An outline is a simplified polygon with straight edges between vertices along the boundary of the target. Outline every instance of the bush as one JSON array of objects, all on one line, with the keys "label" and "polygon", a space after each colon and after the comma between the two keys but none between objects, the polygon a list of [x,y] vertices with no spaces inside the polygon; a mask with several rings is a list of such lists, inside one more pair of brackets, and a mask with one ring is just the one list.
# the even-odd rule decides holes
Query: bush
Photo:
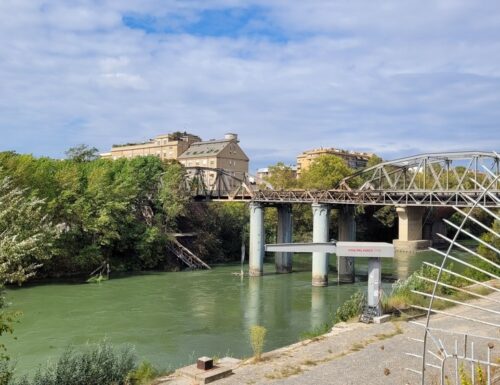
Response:
[{"label": "bush", "polygon": [[360,315],[363,309],[363,306],[365,302],[365,295],[361,291],[357,291],[345,302],[336,310],[335,319],[334,323],[343,322]]},{"label": "bush", "polygon": [[255,361],[260,361],[264,346],[265,342],[265,338],[267,330],[264,326],[255,325],[250,328],[250,342],[254,355]]},{"label": "bush", "polygon": [[82,353],[77,353],[70,348],[66,350],[56,363],[43,369],[39,367],[38,371],[32,379],[25,377],[18,381],[13,382],[13,385],[128,385],[128,374],[135,368],[135,356],[129,347],[119,351],[114,350],[109,343],[103,342],[93,347]]},{"label": "bush", "polygon": [[10,384],[13,377],[13,367],[9,364],[7,360],[0,360],[0,385],[8,385]]},{"label": "bush", "polygon": [[129,373],[128,378],[131,384],[136,385],[145,385],[150,384],[148,383],[159,375],[158,371],[153,367],[153,365],[148,362],[142,362],[137,369]]}]

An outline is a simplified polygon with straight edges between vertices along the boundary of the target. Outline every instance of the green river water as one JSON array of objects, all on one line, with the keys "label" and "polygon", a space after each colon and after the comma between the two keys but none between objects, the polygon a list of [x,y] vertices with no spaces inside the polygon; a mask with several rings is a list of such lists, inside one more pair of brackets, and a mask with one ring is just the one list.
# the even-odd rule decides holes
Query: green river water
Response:
[{"label": "green river water", "polygon": [[[304,332],[319,326],[331,319],[337,307],[359,289],[366,289],[366,281],[337,286],[334,274],[330,275],[331,285],[326,288],[311,287],[311,257],[295,256],[294,261],[294,274],[275,275],[273,264],[265,264],[266,276],[253,278],[236,276],[231,273],[240,271],[239,265],[215,267],[211,270],[162,273],[150,273],[113,279],[99,284],[81,284],[53,283],[7,290],[7,299],[11,310],[20,310],[23,314],[15,328],[15,340],[10,337],[3,338],[20,374],[32,372],[40,365],[54,359],[69,345],[77,347],[107,339],[115,345],[132,344],[140,360],[147,360],[162,369],[171,369],[190,363],[200,355],[245,357],[250,355],[247,333],[250,325],[263,324],[268,330],[265,349],[269,350],[296,342]],[[426,252],[410,257],[401,256],[392,261],[384,261],[383,273],[403,278],[421,265],[422,260],[438,261],[440,257]],[[366,274],[366,263],[358,260],[356,266],[357,274]],[[390,282],[385,282],[385,288],[390,289]],[[334,256],[330,265],[335,265]]]}]

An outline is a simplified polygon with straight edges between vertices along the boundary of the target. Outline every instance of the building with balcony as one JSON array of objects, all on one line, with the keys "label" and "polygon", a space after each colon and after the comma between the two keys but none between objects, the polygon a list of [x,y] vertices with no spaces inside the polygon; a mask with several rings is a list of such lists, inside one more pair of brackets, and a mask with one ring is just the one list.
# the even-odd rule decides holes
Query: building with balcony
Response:
[{"label": "building with balcony", "polygon": [[332,148],[320,148],[318,149],[308,150],[297,156],[297,177],[300,177],[301,173],[309,168],[314,161],[314,160],[323,155],[334,155],[343,159],[351,169],[360,169],[366,167],[368,161],[373,155],[372,153],[358,152]]}]

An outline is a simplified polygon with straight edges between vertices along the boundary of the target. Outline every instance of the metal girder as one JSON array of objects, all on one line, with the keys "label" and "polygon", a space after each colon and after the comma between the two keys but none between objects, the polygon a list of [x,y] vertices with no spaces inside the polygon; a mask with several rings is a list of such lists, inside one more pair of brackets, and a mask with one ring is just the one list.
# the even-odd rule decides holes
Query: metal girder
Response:
[{"label": "metal girder", "polygon": [[425,154],[381,163],[352,175],[342,180],[337,189],[327,190],[275,190],[267,182],[246,174],[240,177],[236,177],[226,170],[206,167],[186,167],[186,189],[193,198],[198,200],[259,202],[272,204],[287,203],[311,203],[367,205],[446,206],[471,207],[474,201],[480,197],[484,206],[497,207],[500,199],[500,183],[496,181],[486,195],[481,196],[481,190],[477,183],[494,180],[499,173],[500,156],[495,152],[450,152],[435,154]]}]

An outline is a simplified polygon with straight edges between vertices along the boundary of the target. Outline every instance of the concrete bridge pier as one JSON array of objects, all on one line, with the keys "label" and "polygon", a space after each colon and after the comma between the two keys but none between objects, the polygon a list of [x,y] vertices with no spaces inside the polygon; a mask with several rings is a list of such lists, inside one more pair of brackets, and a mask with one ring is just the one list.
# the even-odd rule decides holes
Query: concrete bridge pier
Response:
[{"label": "concrete bridge pier", "polygon": [[[277,239],[277,243],[292,243],[292,208],[290,204],[282,204],[277,207],[278,217]],[[276,252],[275,255],[275,264],[277,273],[292,273],[292,252]]]},{"label": "concrete bridge pier", "polygon": [[249,247],[249,276],[258,276],[263,275],[264,249],[265,245],[264,213],[264,207],[261,203],[255,202],[250,202],[250,231],[249,238],[250,236]]},{"label": "concrete bridge pier", "polygon": [[396,253],[408,253],[413,254],[420,250],[423,250],[429,247],[431,241],[424,240],[422,235],[423,223],[423,219],[425,212],[425,208],[418,206],[402,206],[396,208],[399,220],[398,225],[398,239],[393,241]]},{"label": "concrete bridge pier", "polygon": [[455,212],[452,207],[432,207],[426,215],[426,220],[424,224],[423,231],[423,239],[430,240],[433,247],[440,247],[448,245],[446,241],[439,237],[438,234],[446,235],[447,231],[447,227],[443,219],[451,217]]},{"label": "concrete bridge pier", "polygon": [[[330,209],[329,205],[323,204],[312,204],[313,218],[313,242],[329,242],[329,227]],[[327,253],[321,252],[312,252],[312,286],[328,286],[329,257]]]},{"label": "concrete bridge pier", "polygon": [[[339,209],[338,222],[338,241],[355,241],[356,239],[355,206],[349,205],[344,205]],[[338,257],[338,271],[339,281],[343,283],[353,283],[355,280],[355,272],[354,257]]]}]

